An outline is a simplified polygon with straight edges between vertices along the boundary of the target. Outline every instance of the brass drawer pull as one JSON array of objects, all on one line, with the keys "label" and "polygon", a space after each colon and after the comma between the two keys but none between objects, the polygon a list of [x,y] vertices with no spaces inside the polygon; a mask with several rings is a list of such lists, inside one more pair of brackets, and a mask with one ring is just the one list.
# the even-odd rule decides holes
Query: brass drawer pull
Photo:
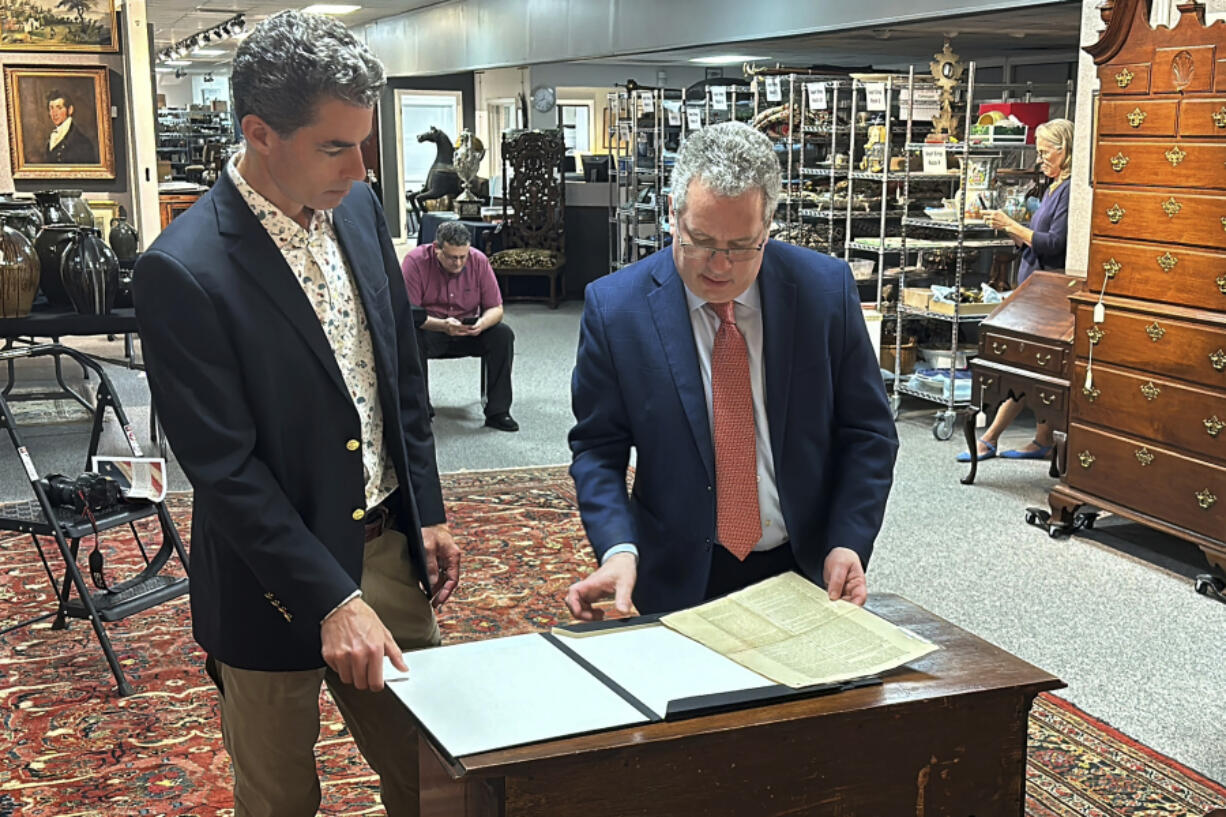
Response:
[{"label": "brass drawer pull", "polygon": [[1112,224],[1118,224],[1127,212],[1117,203],[1107,210],[1107,217]]},{"label": "brass drawer pull", "polygon": [[1226,370],[1226,350],[1220,349],[1209,355],[1209,359],[1213,368],[1218,372]]},{"label": "brass drawer pull", "polygon": [[992,349],[993,353],[997,355],[1001,355],[1005,353],[1008,349],[1008,343],[999,343],[993,340],[992,345]]},{"label": "brass drawer pull", "polygon": [[1140,391],[1147,400],[1152,402],[1160,395],[1161,391],[1152,381],[1144,384],[1140,387]]},{"label": "brass drawer pull", "polygon": [[1165,152],[1165,157],[1171,165],[1173,167],[1177,167],[1186,157],[1187,153],[1177,145]]},{"label": "brass drawer pull", "polygon": [[1115,80],[1118,87],[1122,89],[1127,88],[1135,77],[1134,73],[1124,67],[1120,72],[1115,75]]},{"label": "brass drawer pull", "polygon": [[1087,334],[1092,345],[1096,345],[1105,337],[1106,331],[1097,326],[1093,326],[1087,330]]},{"label": "brass drawer pull", "polygon": [[1209,489],[1204,489],[1196,494],[1199,506],[1204,510],[1208,510],[1214,506],[1217,501],[1217,497],[1211,493]]},{"label": "brass drawer pull", "polygon": [[1172,271],[1178,263],[1179,259],[1168,251],[1157,259],[1157,263],[1164,272],[1168,273]]},{"label": "brass drawer pull", "polygon": [[1046,406],[1050,406],[1054,403],[1056,399],[1056,395],[1052,394],[1048,394],[1041,392],[1039,394],[1041,402]]},{"label": "brass drawer pull", "polygon": [[1152,341],[1156,343],[1162,339],[1166,332],[1156,321],[1146,328],[1146,332]]},{"label": "brass drawer pull", "polygon": [[1165,214],[1170,218],[1174,218],[1182,209],[1182,205],[1172,196],[1166,201],[1162,203],[1161,207]]},{"label": "brass drawer pull", "polygon": [[994,382],[994,378],[981,376],[980,379],[980,384],[981,388],[986,389],[991,387]]},{"label": "brass drawer pull", "polygon": [[1052,355],[1051,353],[1036,353],[1035,357],[1038,365],[1044,367],[1051,361]]},{"label": "brass drawer pull", "polygon": [[1216,438],[1226,427],[1226,423],[1215,415],[1210,418],[1204,420],[1203,423],[1209,436]]},{"label": "brass drawer pull", "polygon": [[[1127,115],[1127,119],[1131,127],[1135,129],[1140,128],[1147,117],[1147,113],[1138,107]],[[1226,113],[1226,107],[1222,110]]]},{"label": "brass drawer pull", "polygon": [[1090,469],[1096,459],[1089,450],[1080,453],[1078,456],[1081,466],[1085,469]]},{"label": "brass drawer pull", "polygon": [[1213,113],[1212,117],[1216,127],[1220,129],[1226,129],[1226,106],[1222,106],[1218,111]]},{"label": "brass drawer pull", "polygon": [[1113,170],[1118,173],[1122,172],[1126,168],[1130,161],[1129,157],[1126,156],[1120,152],[1110,159]]},{"label": "brass drawer pull", "polygon": [[1082,392],[1091,403],[1095,402],[1102,392],[1098,388],[1094,387],[1087,388],[1083,387]]},{"label": "brass drawer pull", "polygon": [[1217,276],[1216,283],[1218,287],[1220,292],[1224,295],[1226,295],[1226,274]]},{"label": "brass drawer pull", "polygon": [[1135,451],[1135,457],[1143,468],[1149,465],[1154,461],[1155,457],[1147,448],[1143,447]]},{"label": "brass drawer pull", "polygon": [[1122,269],[1122,265],[1113,257],[1103,263],[1103,269],[1107,278],[1112,279],[1116,277]]}]

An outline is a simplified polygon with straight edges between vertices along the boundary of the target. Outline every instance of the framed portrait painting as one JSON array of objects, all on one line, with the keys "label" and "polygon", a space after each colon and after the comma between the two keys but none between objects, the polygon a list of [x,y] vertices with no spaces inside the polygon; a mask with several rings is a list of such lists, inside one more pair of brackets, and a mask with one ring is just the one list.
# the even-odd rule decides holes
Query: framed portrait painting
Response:
[{"label": "framed portrait painting", "polygon": [[112,133],[109,70],[104,67],[57,67],[5,66],[4,73],[12,173],[13,179],[115,179],[115,165]]},{"label": "framed portrait painting", "polygon": [[79,52],[114,53],[118,51],[115,0],[5,0],[0,6],[0,51]]}]

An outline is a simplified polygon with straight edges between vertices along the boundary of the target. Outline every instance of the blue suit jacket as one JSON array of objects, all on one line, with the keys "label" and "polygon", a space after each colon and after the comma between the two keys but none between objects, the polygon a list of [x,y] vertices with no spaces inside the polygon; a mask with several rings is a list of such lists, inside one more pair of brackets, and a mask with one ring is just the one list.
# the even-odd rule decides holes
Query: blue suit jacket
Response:
[{"label": "blue suit jacket", "polygon": [[[571,468],[585,529],[599,559],[613,545],[629,541],[639,547],[639,566],[634,601],[641,613],[680,609],[704,600],[712,546],[717,546],[714,449],[684,284],[678,275],[669,248],[588,286],[571,391],[576,422],[569,436],[573,459]],[[855,550],[867,567],[891,485],[898,439],[880,373],[861,314],[859,298],[846,262],[773,240],[766,245],[758,279],[763,313],[766,407],[782,513],[799,566],[810,579],[820,583],[825,556],[837,545]],[[625,478],[631,446],[638,452],[633,489],[628,497]]]},{"label": "blue suit jacket", "polygon": [[[170,224],[135,266],[134,295],[153,399],[175,453],[194,488],[190,563],[192,617],[195,639],[212,656],[234,667],[259,670],[302,670],[321,667],[320,624],[323,617],[362,583],[365,523],[353,515],[366,504],[361,449],[351,450],[348,441],[361,439],[361,422],[321,323],[283,255],[224,172],[210,192]],[[428,576],[419,528],[445,519],[410,306],[380,205],[367,185],[358,183],[333,212],[333,224],[367,316],[384,423],[384,444],[401,486],[391,502],[418,578]]]}]

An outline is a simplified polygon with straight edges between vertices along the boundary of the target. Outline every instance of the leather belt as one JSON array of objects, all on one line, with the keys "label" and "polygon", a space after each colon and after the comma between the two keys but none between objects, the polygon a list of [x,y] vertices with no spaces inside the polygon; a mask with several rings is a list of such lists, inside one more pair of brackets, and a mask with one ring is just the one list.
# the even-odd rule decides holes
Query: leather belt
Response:
[{"label": "leather belt", "polygon": [[368,543],[382,535],[391,525],[391,514],[385,506],[379,505],[366,514],[364,532],[364,541]]}]

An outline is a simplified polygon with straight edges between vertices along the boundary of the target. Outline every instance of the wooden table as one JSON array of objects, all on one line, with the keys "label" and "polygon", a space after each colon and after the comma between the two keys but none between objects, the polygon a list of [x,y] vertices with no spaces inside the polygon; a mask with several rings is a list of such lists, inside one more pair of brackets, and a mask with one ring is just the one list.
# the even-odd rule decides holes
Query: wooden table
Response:
[{"label": "wooden table", "polygon": [[426,734],[420,734],[421,817],[613,817],[685,815],[753,817],[819,815],[846,817],[936,817],[1022,817],[1028,713],[1035,694],[1065,686],[1061,681],[898,596],[883,594],[870,598],[869,610],[943,647],[906,667],[884,675],[882,685],[688,720],[634,727],[463,757],[448,765]]}]

